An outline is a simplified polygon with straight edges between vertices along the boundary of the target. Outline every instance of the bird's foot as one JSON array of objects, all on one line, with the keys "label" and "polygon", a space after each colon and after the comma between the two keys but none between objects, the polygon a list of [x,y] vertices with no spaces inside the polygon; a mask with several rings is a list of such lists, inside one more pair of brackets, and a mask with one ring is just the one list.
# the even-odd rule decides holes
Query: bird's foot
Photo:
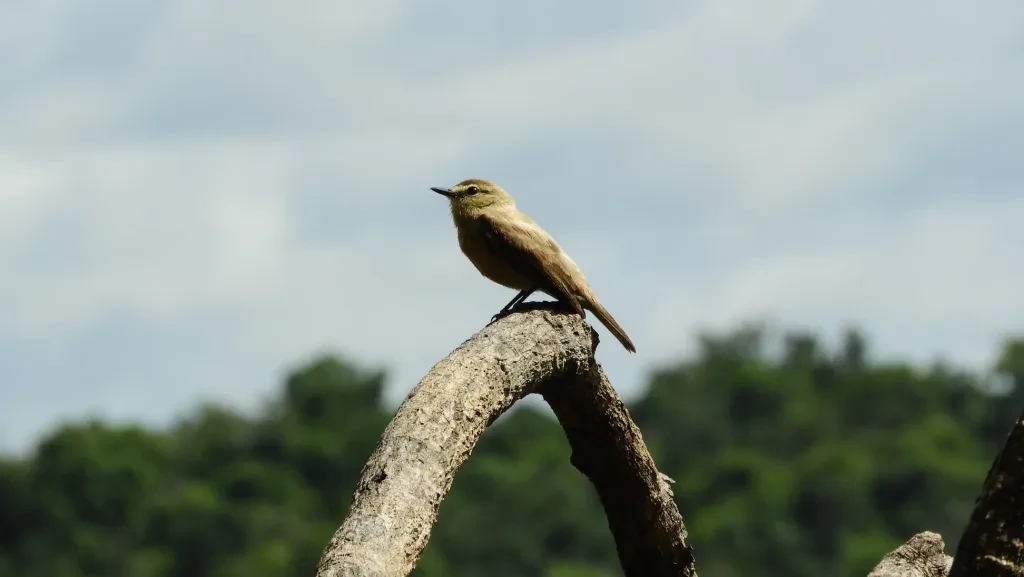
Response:
[{"label": "bird's foot", "polygon": [[541,310],[545,309],[558,312],[567,313],[574,313],[576,312],[572,305],[566,301],[562,300],[547,300],[543,301],[521,302],[506,310],[503,310],[491,317],[490,321],[488,325],[493,323],[516,312],[525,312],[535,310]]}]

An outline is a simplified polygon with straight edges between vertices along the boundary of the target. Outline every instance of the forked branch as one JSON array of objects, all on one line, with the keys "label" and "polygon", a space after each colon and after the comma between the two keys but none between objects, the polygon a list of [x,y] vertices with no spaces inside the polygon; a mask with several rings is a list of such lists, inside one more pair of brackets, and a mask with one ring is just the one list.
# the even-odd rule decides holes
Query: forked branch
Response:
[{"label": "forked branch", "polygon": [[625,574],[629,577],[696,577],[693,558],[686,540],[686,531],[666,478],[658,472],[634,422],[593,356],[598,340],[592,328],[577,315],[567,314],[530,304],[484,328],[435,365],[404,400],[363,470],[347,517],[326,547],[316,577],[398,577],[410,574],[427,542],[440,505],[450,488],[454,474],[470,454],[485,428],[526,394],[539,393],[551,404],[572,446],[572,462],[595,486],[607,515]]},{"label": "forked branch", "polygon": [[[589,478],[601,499],[626,577],[696,577],[694,559],[682,518],[673,500],[669,478],[659,473],[634,422],[593,356],[599,339],[591,327],[581,318],[531,302],[480,331],[435,365],[404,400],[363,470],[347,517],[325,548],[316,577],[403,577],[411,573],[426,545],[440,505],[451,487],[453,476],[472,451],[486,427],[526,395],[539,392],[551,406],[572,448],[572,464]],[[956,562],[945,554],[941,536],[928,532],[918,534],[881,560],[868,577],[971,577],[1024,576],[1024,416],[1015,425],[991,469],[973,515],[959,543]]]}]

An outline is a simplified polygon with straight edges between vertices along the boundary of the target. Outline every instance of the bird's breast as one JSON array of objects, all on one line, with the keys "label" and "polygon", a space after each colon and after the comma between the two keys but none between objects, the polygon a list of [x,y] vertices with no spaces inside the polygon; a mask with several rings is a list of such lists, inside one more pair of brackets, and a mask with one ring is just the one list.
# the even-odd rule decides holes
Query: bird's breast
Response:
[{"label": "bird's breast", "polygon": [[475,222],[469,219],[462,222],[457,222],[458,238],[461,250],[471,262],[481,275],[498,284],[519,290],[532,288],[532,283],[525,277],[517,272],[513,267],[497,256],[489,249],[488,244]]}]

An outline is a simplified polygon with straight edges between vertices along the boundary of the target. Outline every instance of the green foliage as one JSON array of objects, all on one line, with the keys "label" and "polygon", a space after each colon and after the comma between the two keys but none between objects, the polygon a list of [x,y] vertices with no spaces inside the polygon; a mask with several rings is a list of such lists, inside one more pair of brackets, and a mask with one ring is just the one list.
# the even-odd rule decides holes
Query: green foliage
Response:
[{"label": "green foliage", "polygon": [[[721,577],[745,575],[863,575],[885,554],[918,530],[937,530],[955,545],[990,463],[1024,403],[1024,341],[1007,341],[996,366],[1004,380],[994,387],[940,362],[928,368],[871,361],[865,337],[849,330],[831,351],[813,335],[796,332],[777,338],[761,327],[749,326],[727,335],[704,335],[695,356],[653,372],[646,393],[629,407],[660,467],[677,481],[674,490],[690,531],[701,573]],[[385,374],[361,370],[346,360],[327,357],[298,368],[286,380],[281,395],[253,417],[222,407],[204,406],[165,432],[96,422],[64,425],[40,441],[33,455],[0,461],[0,577],[161,577],[312,576],[323,548],[346,512],[359,472],[391,416],[381,400]],[[615,549],[596,495],[585,478],[569,464],[569,448],[555,420],[545,412],[523,406],[489,428],[457,477],[415,574],[419,577],[609,577],[620,574]]]}]

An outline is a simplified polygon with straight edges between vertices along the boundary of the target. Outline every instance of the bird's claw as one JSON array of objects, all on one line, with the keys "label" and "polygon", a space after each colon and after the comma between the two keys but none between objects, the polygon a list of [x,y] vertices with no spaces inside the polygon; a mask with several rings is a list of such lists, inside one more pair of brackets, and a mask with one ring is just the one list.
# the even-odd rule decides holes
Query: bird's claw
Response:
[{"label": "bird's claw", "polygon": [[498,313],[491,317],[490,323],[493,323],[500,319],[510,315],[514,312],[516,312],[516,307],[511,308],[513,309],[499,311]]}]

